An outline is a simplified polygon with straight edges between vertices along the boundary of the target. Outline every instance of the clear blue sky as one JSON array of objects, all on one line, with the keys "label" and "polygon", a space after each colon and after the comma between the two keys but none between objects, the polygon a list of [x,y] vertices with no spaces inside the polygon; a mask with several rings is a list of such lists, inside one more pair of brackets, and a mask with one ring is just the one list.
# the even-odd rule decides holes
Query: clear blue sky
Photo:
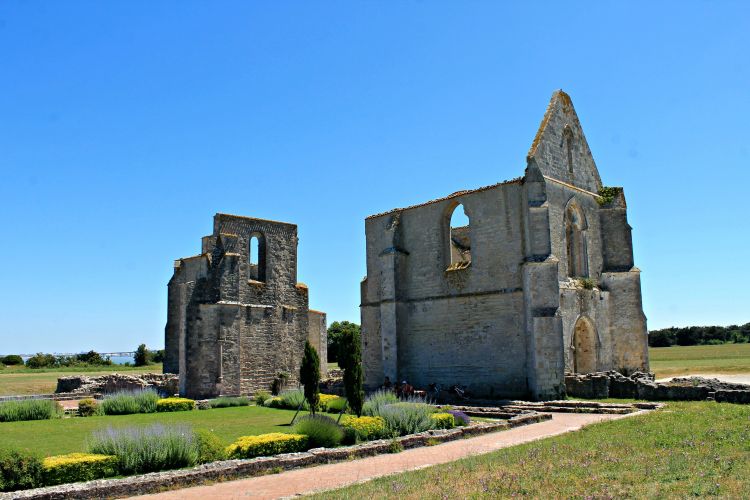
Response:
[{"label": "clear blue sky", "polygon": [[327,311],[329,320],[359,321],[359,282],[365,273],[364,216],[519,176],[525,167],[525,156],[553,90],[561,88],[571,94],[605,184],[625,187],[649,327],[750,322],[748,190],[750,183],[750,14],[747,2],[555,2],[510,6],[495,2],[193,2],[189,1],[67,2],[0,2],[0,259],[4,267],[0,289],[0,352],[131,350],[142,341],[155,348],[163,345],[167,290],[173,259],[198,253],[201,235],[210,234],[213,213],[224,212],[288,221],[299,224],[299,279],[310,286],[311,307]]}]

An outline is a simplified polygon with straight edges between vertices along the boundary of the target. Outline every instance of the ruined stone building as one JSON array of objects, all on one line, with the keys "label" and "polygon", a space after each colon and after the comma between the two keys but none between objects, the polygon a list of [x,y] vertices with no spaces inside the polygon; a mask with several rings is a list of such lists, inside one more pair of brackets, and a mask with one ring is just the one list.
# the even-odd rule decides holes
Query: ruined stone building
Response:
[{"label": "ruined stone building", "polygon": [[[646,318],[643,313],[639,270],[634,266],[631,235],[623,192],[621,188],[604,188],[569,95],[559,91],[554,94],[527,157],[527,166],[523,177],[490,186],[455,193],[436,200],[367,217],[366,222],[367,275],[360,286],[364,369],[367,388],[380,386],[386,376],[393,382],[405,379],[419,388],[435,383],[446,389],[455,384],[466,387],[474,396],[546,399],[563,397],[565,371],[583,373],[613,369],[624,373],[648,369]],[[470,224],[451,228],[451,216],[462,209]]]},{"label": "ruined stone building", "polygon": [[260,389],[268,390],[273,380],[282,372],[289,376],[289,384],[296,387],[305,341],[309,339],[320,355],[322,372],[326,367],[327,341],[326,318],[324,313],[309,309],[308,288],[297,280],[297,226],[292,224],[218,213],[214,218],[213,234],[202,238],[201,254],[175,261],[174,274],[168,285],[168,317],[165,332],[165,351],[164,372],[179,373],[180,394],[192,398],[207,398],[222,395],[249,395]]}]

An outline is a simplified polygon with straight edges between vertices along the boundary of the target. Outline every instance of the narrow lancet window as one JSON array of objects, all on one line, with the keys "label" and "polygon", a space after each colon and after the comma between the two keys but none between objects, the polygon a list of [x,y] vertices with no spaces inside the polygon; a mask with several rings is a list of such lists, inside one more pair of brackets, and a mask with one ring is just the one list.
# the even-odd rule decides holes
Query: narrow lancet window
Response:
[{"label": "narrow lancet window", "polygon": [[256,281],[265,281],[265,240],[262,234],[253,234],[250,239],[249,244],[248,260],[249,268],[249,278]]},{"label": "narrow lancet window", "polygon": [[566,210],[565,217],[565,230],[567,257],[567,269],[569,277],[589,277],[588,266],[586,236],[586,224],[584,216],[581,210],[575,203],[571,203]]},{"label": "narrow lancet window", "polygon": [[449,270],[469,268],[472,260],[471,249],[470,220],[466,214],[463,205],[459,204],[453,210],[450,217],[449,236],[449,241],[450,261]]},{"label": "narrow lancet window", "polygon": [[568,172],[573,175],[573,146],[574,148],[573,134],[571,129],[567,124],[563,132],[564,144],[566,155]]}]

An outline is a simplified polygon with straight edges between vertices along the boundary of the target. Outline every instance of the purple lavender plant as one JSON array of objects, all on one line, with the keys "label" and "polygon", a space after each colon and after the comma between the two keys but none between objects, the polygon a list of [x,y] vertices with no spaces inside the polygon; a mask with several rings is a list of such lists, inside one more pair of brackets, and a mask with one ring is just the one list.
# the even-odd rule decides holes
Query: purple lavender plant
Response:
[{"label": "purple lavender plant", "polygon": [[447,410],[446,413],[453,415],[455,425],[460,426],[464,426],[468,425],[471,421],[469,416],[463,412],[456,410]]}]

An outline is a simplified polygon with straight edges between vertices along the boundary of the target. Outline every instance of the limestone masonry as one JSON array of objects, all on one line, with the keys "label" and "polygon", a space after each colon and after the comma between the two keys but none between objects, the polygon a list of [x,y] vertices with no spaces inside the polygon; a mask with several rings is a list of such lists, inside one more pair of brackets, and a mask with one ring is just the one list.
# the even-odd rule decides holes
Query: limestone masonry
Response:
[{"label": "limestone masonry", "polygon": [[327,343],[326,317],[324,313],[308,309],[308,288],[297,280],[297,226],[292,224],[218,213],[214,218],[213,234],[203,238],[201,255],[175,260],[174,274],[168,285],[168,317],[165,332],[165,350],[164,373],[179,373],[179,391],[181,395],[197,399],[226,395],[247,395],[261,389],[268,390],[273,380],[281,373],[288,375],[290,385],[296,386],[305,342],[309,339],[320,355],[322,372],[326,369]]},{"label": "limestone masonry", "polygon": [[[363,360],[366,384],[371,389],[381,385],[387,376],[394,382],[405,379],[415,387],[463,385],[473,396],[554,399],[565,396],[565,372],[584,373],[613,370],[625,373],[648,371],[647,330],[641,302],[640,271],[634,266],[631,235],[623,191],[619,188],[604,188],[569,95],[559,90],[553,96],[529,152],[523,178],[469,191],[461,191],[437,200],[368,217],[366,221],[367,275],[361,285]],[[461,204],[470,224],[451,228],[451,217]]]}]

